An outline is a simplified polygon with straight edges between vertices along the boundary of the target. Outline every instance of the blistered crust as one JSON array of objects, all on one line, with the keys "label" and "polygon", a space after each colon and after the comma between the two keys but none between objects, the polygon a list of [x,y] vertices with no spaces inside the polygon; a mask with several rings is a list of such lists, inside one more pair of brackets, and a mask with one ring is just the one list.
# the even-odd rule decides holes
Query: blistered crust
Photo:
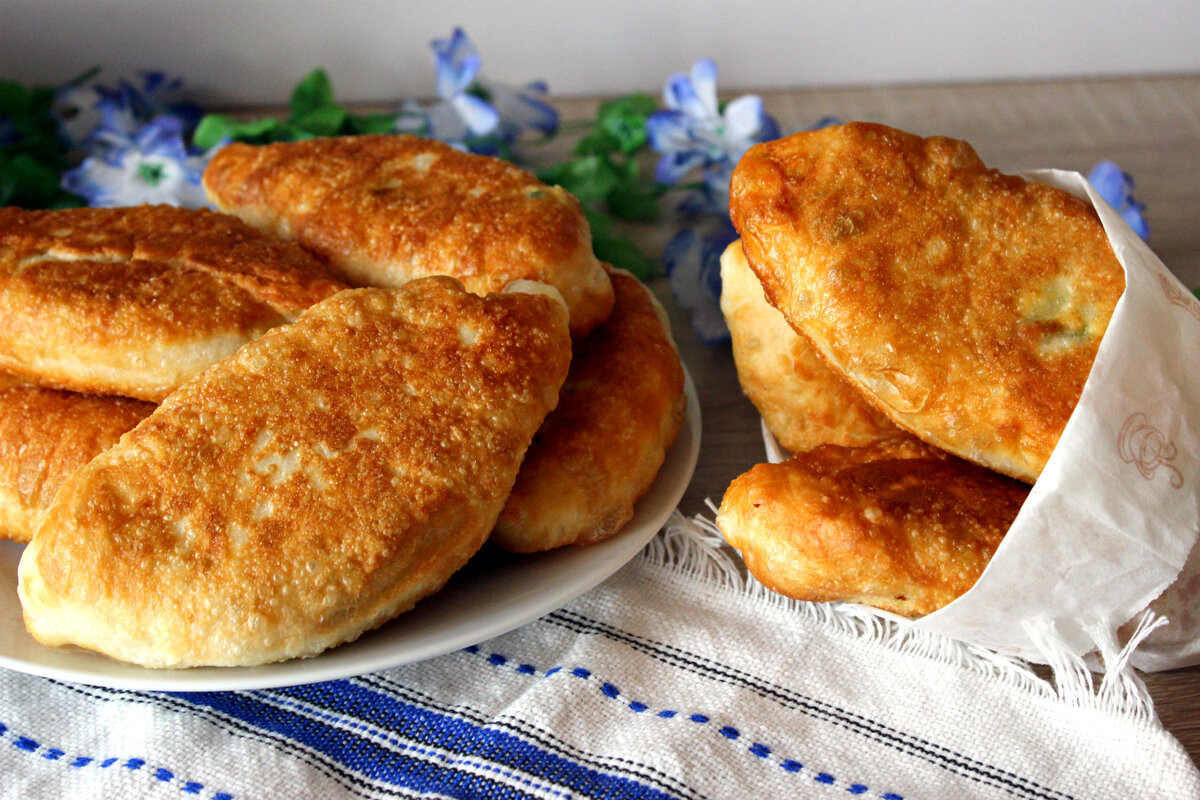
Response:
[{"label": "blistered crust", "polygon": [[790,452],[801,452],[823,444],[858,446],[897,434],[898,428],[823,360],[816,349],[792,328],[780,312],[766,301],[759,280],[749,267],[739,240],[731,243],[721,256],[722,291],[719,303],[731,335],[733,355],[740,385],[780,444]]},{"label": "blistered crust", "polygon": [[116,442],[154,409],[152,404],[124,398],[91,396],[55,390],[8,380],[7,376],[0,375],[0,537],[28,543],[41,515],[49,505],[66,477]]},{"label": "blistered crust", "polygon": [[583,335],[606,319],[614,300],[607,276],[592,252],[590,230],[578,201],[563,189],[542,184],[531,174],[499,159],[464,153],[439,142],[407,135],[381,135],[315,139],[259,146],[234,143],[217,152],[205,171],[204,184],[210,200],[220,209],[238,215],[257,228],[298,241],[326,257],[349,283],[366,286],[398,286],[413,278],[437,274],[453,275],[474,293],[497,291],[513,279],[531,278],[555,285],[569,305],[573,335]]},{"label": "blistered crust", "polygon": [[751,148],[735,170],[731,187],[731,215],[768,300],[816,345],[829,362],[900,426],[956,454],[1032,483],[1037,478],[1077,401],[1125,280],[1093,208],[1064,191],[988,169],[967,143],[940,137],[922,138],[879,125],[856,123],[795,135]]},{"label": "blistered crust", "polygon": [[75,644],[149,667],[258,664],[317,653],[383,623],[438,588],[483,544],[511,488],[528,443],[555,401],[570,360],[570,341],[561,302],[542,294],[513,293],[479,298],[450,278],[429,278],[395,289],[349,289],[313,307],[291,325],[274,329],[174,393],[135,430],[66,480],[21,560],[18,583],[28,627],[34,638],[47,645]]},{"label": "blistered crust", "polygon": [[0,209],[0,368],[40,383],[86,393],[123,395],[158,402],[175,387],[271,327],[295,318],[303,309],[346,286],[332,279],[316,257],[294,244],[271,239],[232,216],[165,206],[28,211],[14,208]]},{"label": "blistered crust", "polygon": [[716,522],[727,541],[741,553],[749,571],[769,589],[800,600],[863,603],[907,616],[921,616],[945,605],[972,587],[1007,531],[1029,491],[1026,485],[947,454],[903,433],[896,438],[857,448],[825,445],[777,464],[759,464],[733,481],[724,495]]},{"label": "blistered crust", "polygon": [[548,417],[534,439],[492,535],[492,541],[512,552],[534,552],[572,544],[590,544],[616,534],[633,516],[635,502],[649,489],[682,425],[686,403],[683,368],[661,308],[647,289],[632,275],[615,269],[610,275],[617,299],[608,322],[575,344],[575,351],[558,407]]}]

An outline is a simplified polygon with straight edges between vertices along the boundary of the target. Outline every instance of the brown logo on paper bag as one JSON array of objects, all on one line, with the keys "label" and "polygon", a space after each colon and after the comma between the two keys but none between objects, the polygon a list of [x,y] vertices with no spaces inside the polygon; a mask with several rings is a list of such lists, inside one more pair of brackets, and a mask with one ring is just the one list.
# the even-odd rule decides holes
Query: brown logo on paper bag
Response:
[{"label": "brown logo on paper bag", "polygon": [[1183,487],[1183,479],[1180,470],[1171,463],[1177,455],[1177,448],[1168,441],[1160,430],[1149,424],[1145,414],[1137,412],[1127,418],[1118,437],[1118,452],[1123,461],[1134,464],[1145,480],[1151,480],[1161,467],[1170,474],[1169,481],[1171,486],[1176,489]]},{"label": "brown logo on paper bag", "polygon": [[1167,299],[1171,303],[1183,308],[1194,318],[1200,321],[1200,304],[1195,297],[1184,291],[1177,282],[1167,275],[1159,273],[1158,277]]}]

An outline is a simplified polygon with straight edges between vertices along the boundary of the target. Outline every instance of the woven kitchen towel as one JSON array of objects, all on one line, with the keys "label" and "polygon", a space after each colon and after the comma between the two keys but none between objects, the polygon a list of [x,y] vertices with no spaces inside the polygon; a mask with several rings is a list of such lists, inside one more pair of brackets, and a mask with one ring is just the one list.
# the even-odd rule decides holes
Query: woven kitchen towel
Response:
[{"label": "woven kitchen towel", "polygon": [[646,551],[609,580],[571,604],[506,635],[440,658],[347,680],[262,691],[203,693],[157,693],[102,689],[0,670],[0,795],[4,798],[259,798],[422,797],[481,798],[950,798],[1200,798],[1200,776],[1181,746],[1157,724],[1140,682],[1126,678],[1092,691],[1082,670],[1056,690],[1020,663],[857,611],[777,600],[747,583],[714,534],[678,514]]}]

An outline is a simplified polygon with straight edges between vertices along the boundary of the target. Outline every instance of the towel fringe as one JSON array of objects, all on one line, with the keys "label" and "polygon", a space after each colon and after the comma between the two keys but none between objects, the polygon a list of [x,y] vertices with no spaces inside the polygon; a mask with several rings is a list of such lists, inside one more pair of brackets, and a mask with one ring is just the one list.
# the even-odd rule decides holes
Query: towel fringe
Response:
[{"label": "towel fringe", "polygon": [[1100,625],[1088,631],[1096,642],[1106,672],[1098,687],[1085,660],[1071,653],[1048,619],[1026,627],[1053,674],[1053,683],[1040,676],[1028,661],[917,628],[908,619],[867,606],[839,603],[815,603],[796,600],[771,591],[747,572],[737,552],[728,546],[714,522],[700,514],[688,518],[676,509],[658,535],[644,549],[639,557],[659,567],[738,594],[766,607],[800,615],[842,635],[867,641],[905,655],[917,656],[971,671],[1039,697],[1058,700],[1070,706],[1146,721],[1153,720],[1153,700],[1128,661],[1138,645],[1167,620],[1145,613],[1131,638],[1123,647],[1119,646],[1114,632]]}]

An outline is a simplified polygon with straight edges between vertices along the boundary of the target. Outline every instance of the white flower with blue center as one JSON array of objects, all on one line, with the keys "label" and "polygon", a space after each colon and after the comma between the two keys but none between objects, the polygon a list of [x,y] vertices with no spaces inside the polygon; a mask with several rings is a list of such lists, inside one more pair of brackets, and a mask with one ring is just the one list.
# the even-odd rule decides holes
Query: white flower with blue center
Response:
[{"label": "white flower with blue center", "polygon": [[176,116],[163,115],[142,126],[127,142],[119,143],[114,136],[106,150],[85,159],[80,166],[64,174],[62,184],[64,188],[85,198],[89,206],[109,207],[159,203],[192,208],[208,206],[201,179],[209,154],[190,153],[183,140],[184,122]]},{"label": "white flower with blue center", "polygon": [[716,96],[717,67],[712,59],[701,59],[694,63],[688,75],[677,73],[671,76],[664,87],[665,109],[654,114],[647,120],[647,132],[651,148],[663,154],[656,165],[656,179],[663,183],[675,185],[695,169],[702,170],[706,182],[724,194],[728,193],[728,177],[737,161],[753,144],[778,137],[779,129],[774,119],[764,111],[761,98],[754,95],[742,96],[721,107]]}]

